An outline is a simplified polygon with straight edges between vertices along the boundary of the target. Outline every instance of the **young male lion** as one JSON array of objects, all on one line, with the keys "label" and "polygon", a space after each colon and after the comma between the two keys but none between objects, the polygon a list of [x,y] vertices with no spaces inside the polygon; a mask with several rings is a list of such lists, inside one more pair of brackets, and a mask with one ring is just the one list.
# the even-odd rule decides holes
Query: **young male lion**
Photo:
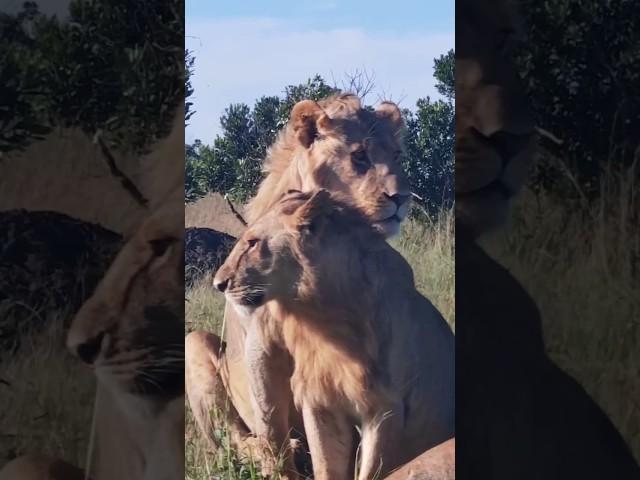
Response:
[{"label": "young male lion", "polygon": [[293,192],[285,196],[274,209],[252,225],[243,235],[215,276],[214,284],[241,315],[249,317],[260,308],[266,312],[254,325],[255,338],[247,346],[247,365],[255,382],[268,373],[268,367],[259,359],[261,352],[281,347],[291,355],[294,365],[291,382],[295,403],[302,412],[316,480],[345,480],[353,477],[352,467],[355,456],[354,427],[359,427],[362,433],[358,479],[366,480],[387,472],[454,435],[454,335],[434,306],[416,290],[410,266],[358,210],[320,190],[313,193]]},{"label": "young male lion", "polygon": [[[402,145],[402,115],[395,103],[383,102],[374,112],[363,108],[357,95],[342,94],[318,102],[307,100],[294,105],[289,122],[269,151],[265,163],[266,176],[247,210],[247,219],[250,224],[272,208],[288,189],[307,190],[322,188],[346,195],[386,237],[398,233],[400,223],[406,217],[410,193],[408,180],[399,161]],[[245,343],[253,323],[260,320],[262,312],[254,312],[252,321],[240,317],[234,309],[226,307],[225,311],[226,343],[213,333],[196,331],[186,337],[186,386],[189,403],[200,428],[211,441],[216,442],[211,421],[212,411],[221,411],[227,415],[225,424],[230,426],[232,440],[242,451],[248,442],[254,444],[249,432],[263,439],[268,450],[278,452],[286,444],[291,428],[302,431],[302,418],[292,404],[289,382],[291,363],[287,353],[276,347],[262,355],[263,362],[269,365],[269,375],[261,378],[259,382],[251,382],[245,360]],[[293,407],[275,409],[274,405],[289,405]],[[286,469],[294,469],[289,460]]]}]

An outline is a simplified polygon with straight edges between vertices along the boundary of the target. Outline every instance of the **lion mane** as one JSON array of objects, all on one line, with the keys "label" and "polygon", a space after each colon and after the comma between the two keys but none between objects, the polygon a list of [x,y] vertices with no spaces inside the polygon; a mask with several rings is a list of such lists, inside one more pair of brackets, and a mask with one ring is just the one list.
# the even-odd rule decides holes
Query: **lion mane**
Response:
[{"label": "lion mane", "polygon": [[[402,151],[403,121],[399,110],[393,103],[383,102],[375,112],[363,108],[357,95],[346,93],[331,96],[318,102],[310,100],[298,102],[291,111],[291,119],[268,150],[263,169],[264,177],[255,196],[246,207],[247,219],[249,225],[259,218],[273,206],[287,190],[294,189],[305,191],[320,187],[331,189],[329,166],[326,162],[327,152],[342,151],[338,145],[355,137],[380,138],[381,156],[395,160]],[[369,197],[380,197],[384,188],[390,186],[388,182],[377,182],[367,178],[359,179],[354,175],[349,175],[346,170],[341,169],[337,172],[341,182],[358,184],[358,188],[349,191],[358,203],[366,204]],[[390,196],[398,190],[402,195],[408,195],[408,185],[401,169],[391,163],[388,168],[397,178],[399,185],[391,187]],[[336,143],[318,147],[313,144],[315,139],[336,135]]]},{"label": "lion mane", "polygon": [[[320,188],[349,197],[367,219],[387,237],[397,234],[401,223],[407,216],[410,196],[409,183],[400,161],[404,125],[399,107],[390,102],[382,102],[375,110],[364,108],[356,94],[339,94],[320,101],[304,100],[294,105],[288,122],[268,151],[264,167],[264,177],[256,195],[247,206],[246,217],[249,225],[274,207],[288,190],[309,191]],[[261,415],[255,411],[255,385],[246,366],[246,349],[247,337],[255,334],[254,328],[226,304],[224,341],[211,332],[196,331],[186,337],[187,396],[198,425],[209,440],[217,445],[209,414],[214,408],[227,412],[227,425],[232,425],[232,437],[251,441],[252,433],[264,438],[270,437],[271,451],[280,449],[289,429],[301,427],[301,412],[291,411],[288,420],[286,411],[290,404],[284,397],[291,394],[288,384],[286,359],[274,351],[268,361],[281,363],[282,375],[257,388],[262,391],[260,401],[266,410],[277,413]],[[275,402],[287,406],[273,410],[269,405]],[[259,316],[267,313],[255,312]],[[253,353],[260,356],[260,350]]]},{"label": "lion mane", "polygon": [[[256,326],[260,331],[258,344],[269,351],[274,345],[290,353],[294,367],[291,379],[294,402],[302,413],[316,479],[349,479],[349,466],[355,457],[352,433],[357,425],[362,429],[361,479],[370,478],[383,458],[383,471],[387,472],[453,436],[454,412],[454,338],[451,329],[433,305],[416,290],[410,266],[369,223],[359,210],[323,190],[312,193],[291,192],[268,214],[249,227],[216,275],[214,285],[224,284],[228,300],[235,305],[249,305],[257,286],[261,293],[264,307],[269,311]],[[335,427],[335,439],[325,433]],[[255,371],[250,356],[248,368]]]}]

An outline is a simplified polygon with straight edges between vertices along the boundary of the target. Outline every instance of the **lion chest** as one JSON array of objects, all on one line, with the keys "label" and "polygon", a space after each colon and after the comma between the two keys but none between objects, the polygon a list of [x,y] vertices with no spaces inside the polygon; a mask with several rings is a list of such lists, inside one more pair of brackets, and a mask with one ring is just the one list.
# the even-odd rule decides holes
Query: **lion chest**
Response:
[{"label": "lion chest", "polygon": [[289,317],[284,323],[283,340],[294,361],[294,370],[291,381],[295,404],[299,406],[303,404],[318,408],[342,406],[352,411],[354,415],[360,416],[369,413],[377,402],[381,391],[373,374],[375,358],[366,339],[360,338],[345,338],[337,332],[326,331]]}]

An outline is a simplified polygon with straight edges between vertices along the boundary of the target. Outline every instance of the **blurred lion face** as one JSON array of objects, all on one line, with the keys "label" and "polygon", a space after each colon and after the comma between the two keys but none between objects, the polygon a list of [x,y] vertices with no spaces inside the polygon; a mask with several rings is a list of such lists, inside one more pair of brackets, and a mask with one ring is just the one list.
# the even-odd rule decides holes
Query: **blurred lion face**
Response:
[{"label": "blurred lion face", "polygon": [[516,13],[508,1],[464,0],[456,9],[456,217],[459,224],[477,236],[503,223],[507,214],[510,199],[525,183],[533,156],[534,136],[534,124],[525,93],[521,87],[512,57],[512,48],[521,34]]}]

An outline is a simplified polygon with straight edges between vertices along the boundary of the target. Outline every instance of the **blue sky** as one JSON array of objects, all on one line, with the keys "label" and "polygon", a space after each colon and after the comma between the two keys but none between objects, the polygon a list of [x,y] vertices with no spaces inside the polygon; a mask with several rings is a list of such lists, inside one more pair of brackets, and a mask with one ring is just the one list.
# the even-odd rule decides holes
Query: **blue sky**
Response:
[{"label": "blue sky", "polygon": [[296,1],[286,0],[236,0],[232,1],[226,0],[213,1],[209,0],[186,0],[186,19],[209,18],[244,18],[269,17],[297,21],[309,28],[341,28],[358,26],[367,30],[394,33],[404,33],[408,31],[452,33],[454,27],[455,2],[448,1],[403,0],[399,1],[387,0],[382,1],[378,0],[300,0]]},{"label": "blue sky", "polygon": [[438,97],[432,75],[433,59],[454,46],[455,5],[453,0],[442,1],[398,0],[394,1],[338,0],[259,1],[255,0],[186,0],[186,45],[196,56],[193,100],[196,112],[186,130],[186,142],[199,138],[209,144],[220,130],[219,117],[230,103],[242,102],[251,105],[262,95],[280,95],[285,85],[298,84],[319,72],[329,83],[340,85],[348,74],[363,69],[373,75],[376,88],[364,101],[374,103],[381,97],[399,101],[403,107],[413,107],[417,99],[424,96]]}]

